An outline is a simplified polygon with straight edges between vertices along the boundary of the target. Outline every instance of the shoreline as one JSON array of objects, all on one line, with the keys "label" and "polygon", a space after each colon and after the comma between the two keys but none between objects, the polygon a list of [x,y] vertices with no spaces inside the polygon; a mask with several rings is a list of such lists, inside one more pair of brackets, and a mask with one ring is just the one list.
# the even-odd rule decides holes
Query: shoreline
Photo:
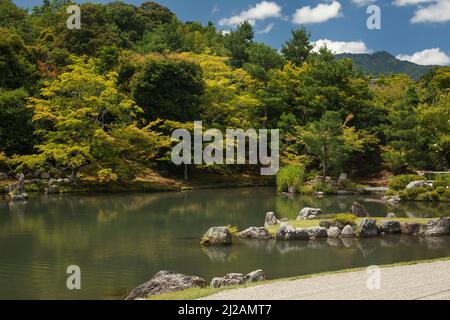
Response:
[{"label": "shoreline", "polygon": [[[323,272],[305,275],[274,279],[250,283],[244,285],[223,287],[219,288],[212,288],[208,287],[204,288],[193,288],[175,292],[168,293],[156,296],[149,297],[148,300],[209,300],[209,297],[222,293],[233,292],[237,290],[244,290],[258,287],[262,287],[275,284],[285,284],[294,281],[304,280],[317,278],[325,276],[336,275],[345,275],[349,273],[365,271],[369,265],[364,267],[360,267]],[[382,265],[377,266],[383,271],[383,269],[390,268],[419,265],[423,264],[426,265],[441,262],[448,262],[450,266],[450,256],[433,259],[406,261]]]}]

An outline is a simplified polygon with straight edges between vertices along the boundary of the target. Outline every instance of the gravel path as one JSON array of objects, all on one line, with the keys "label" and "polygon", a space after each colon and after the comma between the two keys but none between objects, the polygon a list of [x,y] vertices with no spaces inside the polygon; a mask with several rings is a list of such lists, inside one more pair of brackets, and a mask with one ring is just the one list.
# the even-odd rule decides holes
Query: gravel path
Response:
[{"label": "gravel path", "polygon": [[310,278],[294,280],[277,281],[272,283],[243,288],[228,290],[203,298],[207,300],[276,300],[322,300],[381,299],[399,299],[412,300],[419,299],[435,299],[450,300],[450,261],[439,261],[437,262],[423,263],[412,265],[389,267],[383,267],[379,269],[380,281],[369,281],[372,288],[377,287],[379,282],[379,289],[368,289],[367,278],[373,279],[377,272],[365,270],[337,274],[321,275]]}]

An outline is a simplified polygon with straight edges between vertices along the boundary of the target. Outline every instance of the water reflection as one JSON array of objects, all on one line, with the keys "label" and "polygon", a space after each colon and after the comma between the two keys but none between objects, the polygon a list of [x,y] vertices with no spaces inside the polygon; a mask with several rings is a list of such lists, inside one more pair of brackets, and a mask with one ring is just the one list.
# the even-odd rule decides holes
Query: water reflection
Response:
[{"label": "water reflection", "polygon": [[[61,195],[43,196],[20,203],[0,202],[0,298],[15,298],[30,299],[45,298],[60,299],[83,298],[121,298],[136,285],[148,279],[157,271],[165,269],[201,276],[209,281],[212,277],[231,272],[246,272],[262,268],[270,278],[283,277],[369,265],[446,256],[450,254],[449,238],[438,239],[397,236],[366,240],[344,239],[330,239],[319,241],[301,241],[296,242],[239,240],[229,247],[221,248],[200,248],[199,243],[200,236],[211,226],[233,224],[241,229],[251,226],[259,226],[263,224],[265,212],[274,210],[280,217],[295,218],[303,206],[320,207],[327,213],[345,212],[355,200],[361,202],[373,216],[385,216],[387,212],[395,212],[397,216],[433,216],[449,215],[450,204],[409,203],[391,207],[379,202],[365,201],[365,197],[325,197],[321,198],[297,196],[290,199],[276,196],[274,188],[255,188],[249,189],[203,190],[194,192],[149,194],[144,193],[84,195]],[[68,291],[65,286],[66,267],[71,264],[80,265],[82,272],[82,291]]]}]

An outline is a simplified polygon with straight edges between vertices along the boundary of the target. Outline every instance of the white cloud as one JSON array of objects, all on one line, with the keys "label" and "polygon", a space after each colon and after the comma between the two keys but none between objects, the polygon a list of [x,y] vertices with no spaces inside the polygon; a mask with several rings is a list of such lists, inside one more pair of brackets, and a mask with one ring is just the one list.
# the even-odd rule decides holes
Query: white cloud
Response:
[{"label": "white cloud", "polygon": [[276,25],[273,23],[271,23],[266,26],[266,27],[262,29],[257,31],[256,33],[261,34],[266,34],[270,32],[273,28]]},{"label": "white cloud", "polygon": [[358,6],[364,6],[375,2],[378,0],[352,0],[350,1]]},{"label": "white cloud", "polygon": [[321,39],[314,42],[314,46],[313,51],[318,52],[321,47],[325,46],[335,54],[346,53],[350,53],[359,54],[368,53],[371,51],[367,47],[365,43],[361,41],[351,41],[347,42],[343,41],[334,41],[326,39]]},{"label": "white cloud", "polygon": [[403,6],[414,5],[418,5],[424,3],[436,2],[438,0],[395,0],[394,3],[397,6]]},{"label": "white cloud", "polygon": [[330,19],[335,18],[341,15],[341,11],[342,5],[337,1],[333,1],[330,3],[320,4],[313,8],[311,6],[307,6],[297,9],[293,15],[292,22],[298,24],[305,24],[320,23],[328,21]]},{"label": "white cloud", "polygon": [[247,21],[253,25],[254,25],[257,20],[263,20],[268,18],[272,18],[281,17],[281,7],[274,2],[268,1],[263,1],[248,9],[243,11],[239,14],[228,18],[224,18],[219,21],[219,25],[224,26],[236,26],[245,21]]},{"label": "white cloud", "polygon": [[417,52],[411,55],[400,54],[396,56],[397,59],[409,61],[421,65],[446,65],[450,64],[450,56],[445,53],[438,48],[433,48],[431,49],[426,49],[422,51]]},{"label": "white cloud", "polygon": [[445,22],[450,21],[450,0],[438,0],[438,1],[425,7],[420,7],[416,10],[414,15],[411,19],[411,23],[419,23],[436,22],[441,23]]},{"label": "white cloud", "polygon": [[218,4],[215,4],[211,11],[211,12],[213,15],[219,12],[220,12],[220,8]]}]

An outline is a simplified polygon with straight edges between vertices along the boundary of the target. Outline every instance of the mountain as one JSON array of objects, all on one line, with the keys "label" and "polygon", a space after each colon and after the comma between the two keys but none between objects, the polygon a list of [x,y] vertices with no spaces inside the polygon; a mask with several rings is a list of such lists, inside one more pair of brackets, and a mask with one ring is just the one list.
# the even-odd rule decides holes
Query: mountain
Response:
[{"label": "mountain", "polygon": [[376,76],[383,74],[386,75],[397,73],[406,73],[414,79],[417,80],[429,70],[436,66],[426,66],[420,65],[407,61],[403,61],[398,59],[386,51],[381,51],[370,54],[351,54],[347,53],[335,55],[339,59],[349,58],[352,59],[355,65],[362,69],[364,73],[370,74]]}]

